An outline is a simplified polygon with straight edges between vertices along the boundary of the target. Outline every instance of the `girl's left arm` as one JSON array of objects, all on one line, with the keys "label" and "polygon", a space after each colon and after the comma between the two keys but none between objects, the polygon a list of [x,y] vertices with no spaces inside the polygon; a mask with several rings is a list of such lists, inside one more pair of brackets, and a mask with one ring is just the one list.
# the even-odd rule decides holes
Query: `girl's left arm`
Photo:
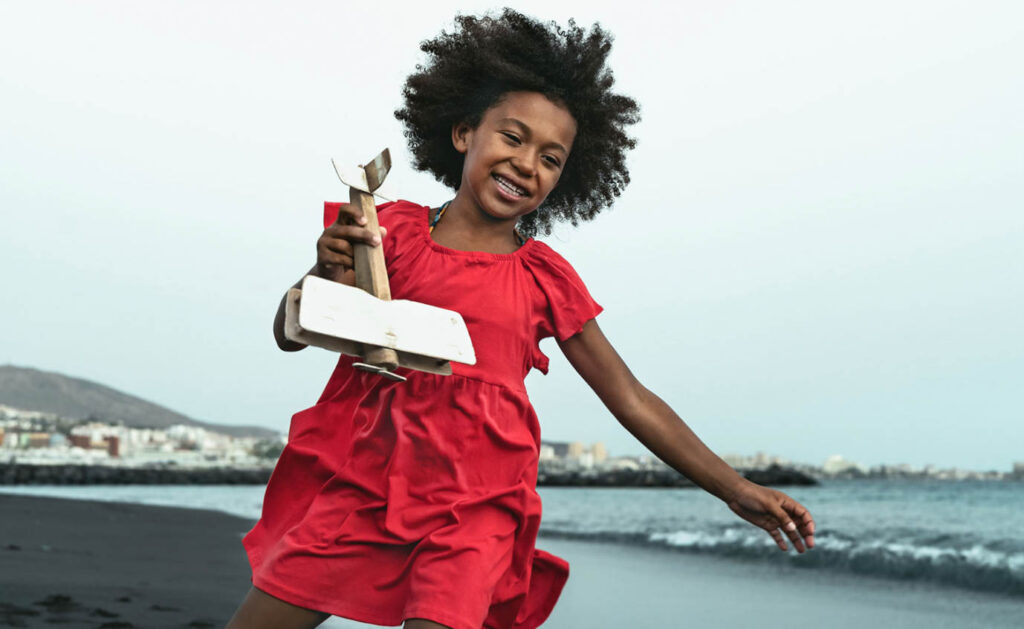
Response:
[{"label": "girl's left arm", "polygon": [[808,510],[784,493],[753,483],[745,479],[706,446],[668,405],[638,381],[604,335],[595,319],[590,319],[577,334],[559,343],[560,348],[574,368],[595,392],[620,423],[656,456],[699,486],[722,500],[740,517],[768,532],[783,551],[787,549],[781,529],[786,533],[799,553],[813,546],[814,522]]}]

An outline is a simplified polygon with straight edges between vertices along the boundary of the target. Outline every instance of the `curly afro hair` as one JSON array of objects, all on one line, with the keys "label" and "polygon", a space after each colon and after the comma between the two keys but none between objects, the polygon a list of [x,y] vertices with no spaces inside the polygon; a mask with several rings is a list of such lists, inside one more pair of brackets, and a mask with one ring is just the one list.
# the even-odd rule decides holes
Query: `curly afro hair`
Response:
[{"label": "curly afro hair", "polygon": [[462,121],[476,128],[487,109],[498,103],[504,94],[514,91],[535,91],[566,107],[577,123],[577,136],[558,183],[539,209],[519,219],[518,229],[525,235],[550,234],[555,221],[567,221],[575,226],[594,217],[613,202],[630,180],[624,153],[637,144],[623,129],[639,120],[639,106],[632,98],[611,92],[614,81],[611,70],[604,66],[613,38],[595,22],[589,33],[570,20],[565,30],[553,22],[546,24],[507,8],[498,16],[456,16],[456,29],[421,43],[420,49],[428,55],[427,63],[418,65],[403,87],[404,107],[394,112],[397,119],[403,122],[416,169],[428,171],[444,184],[456,190],[461,182],[464,156],[452,147],[451,128]]}]

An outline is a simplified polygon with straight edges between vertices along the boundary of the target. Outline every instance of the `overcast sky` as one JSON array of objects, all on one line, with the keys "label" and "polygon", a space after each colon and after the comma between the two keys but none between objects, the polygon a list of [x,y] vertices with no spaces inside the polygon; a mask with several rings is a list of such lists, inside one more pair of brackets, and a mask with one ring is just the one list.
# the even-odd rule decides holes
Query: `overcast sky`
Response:
[{"label": "overcast sky", "polygon": [[[538,17],[602,24],[616,36],[611,61],[619,89],[640,101],[643,120],[633,131],[639,143],[629,160],[633,181],[613,208],[582,228],[562,227],[547,242],[571,261],[606,311],[597,320],[632,370],[720,454],[764,452],[815,464],[836,453],[865,464],[901,462],[1005,470],[1024,457],[1024,72],[1024,10],[1015,2],[521,2],[516,7]],[[245,2],[7,2],[0,14],[0,270],[0,362],[55,371],[105,384],[203,420],[286,429],[291,415],[315,402],[337,357],[321,349],[285,354],[272,342],[271,323],[280,296],[314,261],[323,201],[347,199],[328,159],[363,161],[388,145],[397,164],[384,187],[392,195],[435,205],[452,196],[427,175],[411,170],[399,123],[394,119],[403,80],[421,58],[417,43],[449,25],[457,10],[476,12],[496,5],[481,3]],[[551,375],[531,374],[526,381],[547,440],[603,441],[613,454],[639,454],[646,450],[606,411],[549,339],[541,346],[552,359]]]}]

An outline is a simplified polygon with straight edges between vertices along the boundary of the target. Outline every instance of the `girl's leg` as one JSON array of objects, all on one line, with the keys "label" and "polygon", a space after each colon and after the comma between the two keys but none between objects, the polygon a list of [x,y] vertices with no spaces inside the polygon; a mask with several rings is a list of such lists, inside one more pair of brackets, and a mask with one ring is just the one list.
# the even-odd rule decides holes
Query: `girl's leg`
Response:
[{"label": "girl's leg", "polygon": [[272,596],[252,586],[247,595],[227,625],[224,629],[313,629],[329,618],[330,614],[293,605]]},{"label": "girl's leg", "polygon": [[452,629],[444,625],[426,619],[418,618],[411,618],[406,620],[403,626],[403,629]]}]

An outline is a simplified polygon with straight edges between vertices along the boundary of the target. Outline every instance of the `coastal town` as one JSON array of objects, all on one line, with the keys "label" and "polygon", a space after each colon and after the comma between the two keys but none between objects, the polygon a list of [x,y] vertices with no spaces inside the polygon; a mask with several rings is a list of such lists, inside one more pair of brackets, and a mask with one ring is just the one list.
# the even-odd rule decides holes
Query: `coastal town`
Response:
[{"label": "coastal town", "polygon": [[[279,435],[275,438],[227,435],[200,427],[181,424],[162,428],[136,427],[102,421],[96,418],[68,419],[55,414],[21,409],[0,404],[0,466],[95,466],[113,468],[251,470],[259,478],[270,470],[286,443],[286,435]],[[830,456],[819,465],[796,462],[759,452],[751,456],[727,454],[722,458],[737,471],[784,469],[816,480],[872,478],[999,481],[1004,480],[1024,480],[1024,461],[1015,462],[1010,470],[980,471],[901,464],[865,466],[837,455]],[[602,443],[542,441],[539,454],[539,480],[574,485],[601,474],[619,474],[618,478],[641,472],[658,473],[671,477],[679,475],[653,455],[613,456]]]}]

